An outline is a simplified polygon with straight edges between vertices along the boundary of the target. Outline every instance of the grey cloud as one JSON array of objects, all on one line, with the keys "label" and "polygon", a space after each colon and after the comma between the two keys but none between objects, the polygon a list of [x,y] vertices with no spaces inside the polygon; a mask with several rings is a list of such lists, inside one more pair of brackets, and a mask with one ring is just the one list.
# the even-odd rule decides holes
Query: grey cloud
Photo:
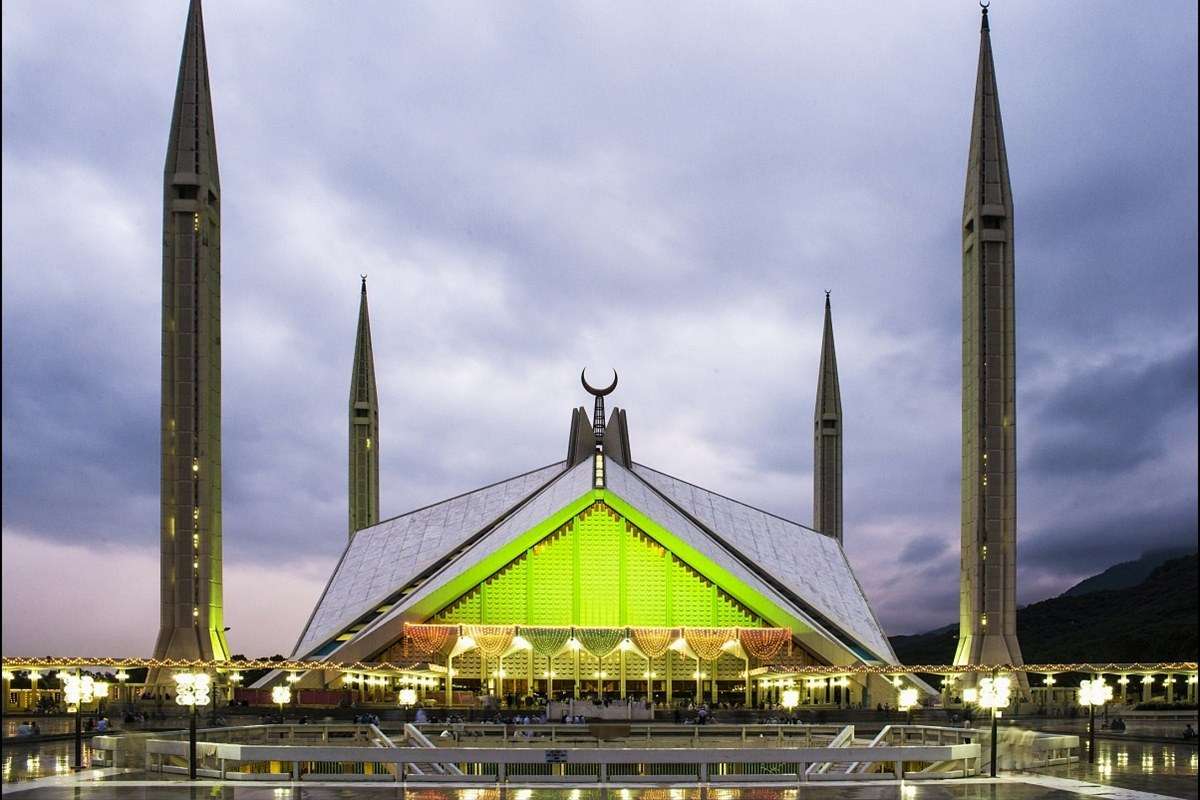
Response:
[{"label": "grey cloud", "polygon": [[1156,504],[1150,496],[1142,508],[1124,513],[1096,516],[1080,514],[1078,518],[1025,531],[1018,553],[1020,567],[1035,572],[1053,572],[1057,569],[1071,569],[1078,575],[1092,574],[1120,561],[1131,560],[1149,550],[1195,546],[1197,541],[1197,511],[1194,502]]},{"label": "grey cloud", "polygon": [[923,536],[909,540],[897,557],[898,561],[905,564],[925,564],[943,553],[947,548],[947,544],[942,538],[934,536]]},{"label": "grey cloud", "polygon": [[[628,409],[637,459],[802,522],[810,518],[811,418],[824,288],[832,289],[845,416],[847,538],[856,569],[889,629],[912,631],[953,617],[958,498],[960,303],[959,217],[978,35],[977,10],[923,3],[881,11],[876,3],[697,9],[549,4],[524,10],[472,4],[291,3],[205,3],[223,189],[224,515],[226,557],[240,565],[335,558],[345,541],[344,414],[360,271],[368,272],[381,399],[384,514],[398,513],[560,458],[580,365],[621,369],[618,405]],[[1116,526],[1099,556],[1080,556],[1090,525],[1055,526],[1056,500],[1086,508],[1099,488],[1084,466],[1104,464],[1108,499],[1135,517],[1158,504],[1195,517],[1195,444],[1171,433],[1195,428],[1196,283],[1196,10],[1188,5],[1115,6],[1098,15],[1085,3],[1016,5],[993,12],[992,28],[1016,200],[1019,374],[1023,481],[1021,559],[1045,587],[1074,580],[1079,561],[1103,566],[1124,556]],[[69,7],[19,0],[3,4],[3,521],[49,541],[86,543],[102,538],[153,550],[157,542],[160,180],[185,4],[125,1]],[[1155,388],[1137,407],[1164,423],[1147,439],[1119,411],[1142,382]],[[1059,389],[1060,365],[1090,359],[1118,367],[1081,372]],[[1156,353],[1165,341],[1192,346],[1124,370],[1128,352]],[[894,576],[897,542],[909,576]]]},{"label": "grey cloud", "polygon": [[1033,451],[1028,454],[1027,465],[1037,477],[1060,479],[1079,475],[1119,473],[1130,470],[1162,453],[1172,444],[1164,440],[1163,423],[1178,413],[1194,413],[1197,393],[1197,348],[1195,339],[1187,347],[1156,360],[1131,364],[1129,355],[1112,356],[1107,363],[1072,376],[1061,388],[1039,402],[1034,399],[1037,434]]}]

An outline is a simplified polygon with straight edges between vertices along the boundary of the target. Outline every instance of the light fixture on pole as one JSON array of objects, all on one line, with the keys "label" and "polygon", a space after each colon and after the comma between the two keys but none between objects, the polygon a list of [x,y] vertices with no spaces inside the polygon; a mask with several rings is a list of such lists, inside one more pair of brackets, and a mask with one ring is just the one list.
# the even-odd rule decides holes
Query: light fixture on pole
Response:
[{"label": "light fixture on pole", "polygon": [[178,673],[173,676],[176,683],[176,703],[186,707],[190,707],[189,724],[189,780],[196,780],[197,775],[196,740],[196,730],[197,710],[199,706],[207,705],[210,701],[210,679],[207,673]]},{"label": "light fixture on pole", "polygon": [[997,676],[994,671],[992,677],[980,679],[978,693],[978,702],[980,706],[991,710],[991,776],[995,778],[997,774],[998,732],[997,720],[1002,714],[1001,709],[1006,708],[1010,703],[1011,681],[1007,676]]},{"label": "light fixture on pole", "polygon": [[912,709],[919,704],[919,692],[915,687],[901,688],[898,694],[897,706],[899,710],[906,713],[906,724],[911,724],[912,714]]},{"label": "light fixture on pole", "polygon": [[1080,685],[1078,696],[1079,703],[1088,707],[1089,713],[1089,734],[1088,757],[1089,763],[1095,763],[1095,706],[1103,706],[1113,698],[1113,687],[1105,683],[1103,678],[1098,677],[1091,680],[1083,680]]},{"label": "light fixture on pole", "polygon": [[69,713],[73,708],[75,720],[74,769],[78,770],[83,769],[82,758],[82,726],[81,715],[82,704],[93,701],[94,695],[94,679],[89,675],[81,675],[77,669],[75,673],[60,672],[57,676],[63,680],[64,699],[67,703]]},{"label": "light fixture on pole", "polygon": [[283,710],[285,705],[291,702],[292,693],[291,688],[287,686],[280,685],[272,688],[272,701],[280,706],[280,721],[283,722]]},{"label": "light fixture on pole", "polygon": [[118,690],[118,701],[125,702],[126,698],[124,687],[125,682],[129,679],[130,675],[123,669],[120,669],[116,672],[115,677],[118,682],[120,688]]}]

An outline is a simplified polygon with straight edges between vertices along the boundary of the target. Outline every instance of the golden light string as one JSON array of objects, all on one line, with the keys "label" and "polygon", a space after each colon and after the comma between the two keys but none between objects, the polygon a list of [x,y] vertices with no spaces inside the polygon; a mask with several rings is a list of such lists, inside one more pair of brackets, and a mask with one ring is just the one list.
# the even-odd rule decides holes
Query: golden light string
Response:
[{"label": "golden light string", "polygon": [[[96,669],[107,668],[135,668],[225,671],[242,671],[264,669],[286,671],[328,670],[350,672],[412,672],[417,663],[373,662],[340,662],[321,660],[273,660],[269,659],[219,660],[160,659],[135,657],[49,656],[5,656],[0,659],[3,668],[11,670],[46,669],[84,667]],[[1087,672],[1118,674],[1185,672],[1197,672],[1199,662],[1080,662],[1013,665],[1008,663],[968,665],[932,664],[865,664],[860,662],[846,665],[807,665],[787,666],[786,671],[818,675],[927,673],[932,674],[962,674],[1000,672],[1052,673]]]},{"label": "golden light string", "polygon": [[676,637],[678,628],[663,628],[635,627],[630,629],[633,640],[639,649],[649,658],[657,658],[663,656],[668,650],[671,643]]},{"label": "golden light string", "polygon": [[515,625],[464,625],[464,634],[472,638],[483,655],[490,657],[498,656],[508,649],[515,635]]},{"label": "golden light string", "polygon": [[790,638],[790,630],[781,628],[745,628],[738,631],[739,639],[746,652],[760,661],[770,660],[776,656]]},{"label": "golden light string", "polygon": [[716,660],[723,652],[725,643],[736,638],[737,628],[684,628],[684,639],[695,654],[704,660]]},{"label": "golden light string", "polygon": [[457,625],[417,625],[405,624],[405,644],[407,648],[411,644],[411,652],[430,655],[439,653],[452,641],[458,630]]}]

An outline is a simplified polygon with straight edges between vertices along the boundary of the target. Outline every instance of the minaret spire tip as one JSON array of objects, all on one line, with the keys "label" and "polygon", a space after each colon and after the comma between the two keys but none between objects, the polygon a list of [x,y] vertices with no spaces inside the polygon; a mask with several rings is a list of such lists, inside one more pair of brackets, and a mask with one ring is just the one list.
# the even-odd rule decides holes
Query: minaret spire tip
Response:
[{"label": "minaret spire tip", "polygon": [[979,4],[981,9],[981,15],[982,19],[981,26],[981,31],[989,31],[988,15],[988,11],[990,4],[990,0],[980,0]]},{"label": "minaret spire tip", "polygon": [[361,287],[362,294],[366,294],[366,284],[367,274],[360,274],[361,282],[362,280]]}]

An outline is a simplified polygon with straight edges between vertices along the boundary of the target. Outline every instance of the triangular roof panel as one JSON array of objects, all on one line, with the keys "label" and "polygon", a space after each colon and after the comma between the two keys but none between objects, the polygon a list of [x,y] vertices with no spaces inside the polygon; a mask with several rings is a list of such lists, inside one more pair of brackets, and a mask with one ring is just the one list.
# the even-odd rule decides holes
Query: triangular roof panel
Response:
[{"label": "triangular roof panel", "polygon": [[379,523],[356,533],[344,552],[293,653],[297,657],[306,655],[387,599],[439,560],[504,516],[563,471],[563,462],[553,464]]},{"label": "triangular roof panel", "polygon": [[788,587],[836,626],[865,645],[880,658],[894,662],[896,658],[884,633],[876,620],[840,546],[834,539],[801,525],[738,502],[636,463],[635,474],[662,493],[680,508],[746,557],[752,563]]}]

